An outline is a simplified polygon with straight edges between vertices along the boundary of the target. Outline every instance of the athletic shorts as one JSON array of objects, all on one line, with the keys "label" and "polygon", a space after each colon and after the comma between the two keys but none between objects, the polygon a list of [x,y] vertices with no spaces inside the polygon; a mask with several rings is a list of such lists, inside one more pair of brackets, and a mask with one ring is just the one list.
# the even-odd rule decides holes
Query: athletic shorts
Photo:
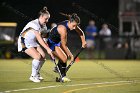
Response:
[{"label": "athletic shorts", "polygon": [[31,43],[31,40],[29,40],[20,36],[19,35],[18,42],[18,52],[23,52],[27,49],[32,47],[36,47],[40,46],[37,42],[33,41]]},{"label": "athletic shorts", "polygon": [[60,46],[60,42],[56,43],[49,39],[48,39],[47,43],[52,51],[55,51],[55,46],[61,47]]}]

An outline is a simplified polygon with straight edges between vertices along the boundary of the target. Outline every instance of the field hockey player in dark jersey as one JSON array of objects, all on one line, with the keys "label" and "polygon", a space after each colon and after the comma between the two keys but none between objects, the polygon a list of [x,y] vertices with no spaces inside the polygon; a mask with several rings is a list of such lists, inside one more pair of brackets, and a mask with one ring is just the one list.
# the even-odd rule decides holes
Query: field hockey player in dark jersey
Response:
[{"label": "field hockey player in dark jersey", "polygon": [[[69,49],[67,45],[67,36],[69,31],[76,31],[79,35],[81,39],[82,45],[80,45],[84,48],[86,47],[86,43],[85,36],[83,32],[78,25],[80,24],[80,18],[76,15],[78,14],[74,13],[71,15],[63,14],[63,13],[61,14],[65,16],[69,19],[62,22],[58,23],[56,27],[52,28],[49,34],[48,40],[47,42],[50,48],[53,52],[54,56],[58,58],[58,60],[59,60],[57,65],[58,65],[59,68],[62,75],[62,78],[63,82],[67,82],[71,81],[70,79],[66,77],[66,72],[65,72],[67,65],[67,61],[69,57],[71,62],[72,61],[74,60],[74,56],[73,55]],[[55,67],[54,71],[57,71],[57,68]]]}]

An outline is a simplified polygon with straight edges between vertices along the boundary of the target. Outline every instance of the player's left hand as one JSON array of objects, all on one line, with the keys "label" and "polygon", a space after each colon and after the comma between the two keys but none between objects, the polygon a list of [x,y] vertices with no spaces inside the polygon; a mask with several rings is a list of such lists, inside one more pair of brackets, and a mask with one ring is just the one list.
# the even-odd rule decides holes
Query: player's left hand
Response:
[{"label": "player's left hand", "polygon": [[74,57],[71,53],[70,57],[70,61],[73,61],[74,59]]}]

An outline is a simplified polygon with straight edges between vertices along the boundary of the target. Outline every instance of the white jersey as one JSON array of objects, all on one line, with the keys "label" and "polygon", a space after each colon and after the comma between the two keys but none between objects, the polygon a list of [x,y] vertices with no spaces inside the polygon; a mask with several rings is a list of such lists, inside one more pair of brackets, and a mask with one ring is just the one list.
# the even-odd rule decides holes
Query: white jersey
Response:
[{"label": "white jersey", "polygon": [[28,30],[26,33],[23,38],[24,38],[24,40],[24,44],[26,48],[35,47],[39,46],[39,44],[37,42],[35,34],[33,30],[38,31],[40,33],[45,30],[47,31],[47,29],[46,25],[42,26],[40,24],[38,19],[34,19],[36,20],[31,21],[25,26],[20,34],[18,41],[18,51],[22,51],[22,47],[23,49],[22,44],[21,42],[23,42],[23,41],[21,41],[21,36],[24,32],[25,34],[25,32],[27,29],[31,28],[33,29]]}]

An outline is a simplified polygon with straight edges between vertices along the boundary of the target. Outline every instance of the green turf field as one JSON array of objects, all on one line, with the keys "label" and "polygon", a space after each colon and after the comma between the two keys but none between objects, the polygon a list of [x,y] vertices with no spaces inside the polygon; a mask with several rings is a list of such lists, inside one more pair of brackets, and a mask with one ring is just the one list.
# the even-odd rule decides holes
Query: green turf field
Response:
[{"label": "green turf field", "polygon": [[131,61],[124,60],[118,61],[120,60],[81,60],[73,65],[72,66],[68,72],[68,77],[73,81],[71,82],[65,83],[61,83],[55,82],[55,76],[59,76],[51,70],[54,66],[54,64],[50,61],[46,61],[46,62],[41,71],[41,73],[45,80],[40,83],[34,83],[28,80],[31,72],[31,60],[22,60],[16,59],[18,60],[0,60],[0,93],[140,93],[140,61],[135,61],[131,60]]}]

